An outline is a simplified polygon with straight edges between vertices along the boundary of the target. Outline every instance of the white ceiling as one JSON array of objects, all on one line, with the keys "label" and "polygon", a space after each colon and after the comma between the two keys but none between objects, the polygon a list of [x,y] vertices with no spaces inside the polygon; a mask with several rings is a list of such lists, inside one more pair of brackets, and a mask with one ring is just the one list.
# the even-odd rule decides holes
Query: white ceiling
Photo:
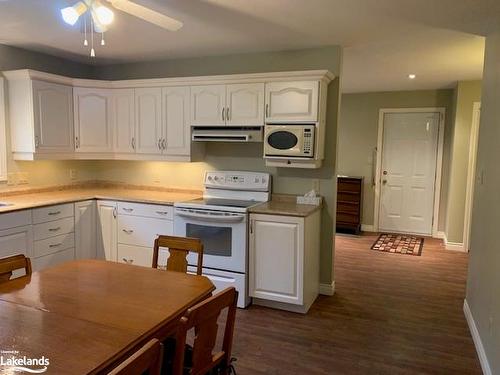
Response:
[{"label": "white ceiling", "polygon": [[[107,45],[103,48],[99,46],[94,63],[100,64],[275,50],[295,49],[339,44],[344,46],[343,92],[419,89],[450,87],[457,80],[481,79],[484,44],[484,38],[469,33],[485,35],[500,24],[500,1],[486,0],[134,0],[138,3],[184,21],[184,27],[178,32],[169,32],[116,10],[115,22],[107,34]],[[0,43],[8,44],[49,53],[89,63],[88,52],[81,44],[82,37],[78,28],[65,25],[59,14],[59,8],[72,4],[77,0],[0,0]],[[417,79],[412,81],[407,79],[408,72],[417,74]]]}]

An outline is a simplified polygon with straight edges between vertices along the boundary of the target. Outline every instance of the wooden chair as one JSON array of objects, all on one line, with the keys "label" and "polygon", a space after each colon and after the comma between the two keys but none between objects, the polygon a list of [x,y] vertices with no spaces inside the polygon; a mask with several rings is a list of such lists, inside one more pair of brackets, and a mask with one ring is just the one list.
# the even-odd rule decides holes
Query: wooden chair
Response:
[{"label": "wooden chair", "polygon": [[145,374],[152,375],[161,375],[161,365],[163,349],[160,341],[156,339],[152,339],[139,350],[110,372],[107,375],[141,375]]},{"label": "wooden chair", "polygon": [[32,273],[31,260],[24,255],[20,254],[21,255],[16,255],[0,259],[0,283],[8,282],[12,278],[13,271],[23,269],[25,270],[26,276],[30,276]]},{"label": "wooden chair", "polygon": [[[188,331],[193,328],[195,329],[195,336],[192,351],[192,363],[188,365],[190,375],[204,375],[212,369],[218,367],[221,375],[227,375],[231,366],[231,355],[238,293],[234,287],[230,287],[189,309],[181,320],[178,329],[176,337],[175,352],[173,363],[173,375],[183,375],[185,365],[185,353],[186,339]],[[220,314],[225,308],[228,308],[222,347],[222,350],[214,354],[213,351],[217,338],[218,326],[217,321]]]},{"label": "wooden chair", "polygon": [[167,261],[166,269],[168,270],[186,273],[188,264],[187,259],[188,252],[195,252],[198,254],[197,265],[197,275],[202,275],[203,255],[203,245],[199,239],[169,236],[164,236],[160,235],[154,242],[154,249],[152,265],[153,268],[158,268],[159,247],[169,248],[170,255]]}]

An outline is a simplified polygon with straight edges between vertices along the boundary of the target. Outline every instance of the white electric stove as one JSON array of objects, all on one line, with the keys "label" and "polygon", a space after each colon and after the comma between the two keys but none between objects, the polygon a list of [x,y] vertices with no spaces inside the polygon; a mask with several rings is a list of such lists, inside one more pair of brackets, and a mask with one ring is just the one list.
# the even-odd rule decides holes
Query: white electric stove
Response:
[{"label": "white electric stove", "polygon": [[[229,286],[235,286],[239,293],[238,307],[246,307],[250,302],[248,290],[248,210],[253,206],[269,200],[271,188],[271,176],[267,173],[224,171],[211,171],[205,173],[204,184],[205,188],[203,198],[178,203],[174,204],[174,234],[178,236],[200,238],[204,244],[203,267],[203,274],[211,279],[217,289],[223,289]],[[196,255],[192,254],[188,258],[192,271],[196,262]]]}]

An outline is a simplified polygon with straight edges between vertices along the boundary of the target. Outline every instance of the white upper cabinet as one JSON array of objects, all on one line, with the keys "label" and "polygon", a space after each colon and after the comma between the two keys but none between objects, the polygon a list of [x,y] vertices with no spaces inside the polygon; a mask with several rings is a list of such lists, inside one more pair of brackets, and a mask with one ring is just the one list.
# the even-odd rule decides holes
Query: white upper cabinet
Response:
[{"label": "white upper cabinet", "polygon": [[319,81],[299,81],[297,82],[274,82],[266,83],[265,87],[266,109],[266,122],[270,123],[275,122],[318,122],[319,92]]},{"label": "white upper cabinet", "polygon": [[113,151],[120,153],[135,153],[135,114],[134,91],[133,89],[114,89],[112,93],[113,119]]},{"label": "white upper cabinet", "polygon": [[189,87],[171,87],[163,89],[162,94],[163,104],[162,108],[163,130],[163,139],[162,144],[164,149],[163,152],[168,155],[180,155],[189,156],[191,149],[191,136],[189,120],[190,106],[190,91]]},{"label": "white upper cabinet", "polygon": [[150,154],[161,154],[162,150],[161,146],[162,140],[161,102],[162,102],[162,88],[140,88],[135,90],[135,112],[136,120],[135,145],[137,153]]},{"label": "white upper cabinet", "polygon": [[227,85],[226,94],[226,108],[225,119],[227,125],[236,126],[264,126],[264,83],[256,83],[254,84],[237,84]]},{"label": "white upper cabinet", "polygon": [[75,87],[74,92],[75,126],[75,140],[76,152],[111,152],[113,148],[112,135],[112,95],[110,90],[106,89],[87,88]]},{"label": "white upper cabinet", "polygon": [[191,86],[191,126],[221,126],[225,125],[226,111],[226,85],[207,85],[203,86]]},{"label": "white upper cabinet", "polygon": [[35,144],[36,152],[50,153],[57,152],[73,152],[74,148],[73,139],[73,87],[41,81],[33,81],[34,132],[35,136]]}]

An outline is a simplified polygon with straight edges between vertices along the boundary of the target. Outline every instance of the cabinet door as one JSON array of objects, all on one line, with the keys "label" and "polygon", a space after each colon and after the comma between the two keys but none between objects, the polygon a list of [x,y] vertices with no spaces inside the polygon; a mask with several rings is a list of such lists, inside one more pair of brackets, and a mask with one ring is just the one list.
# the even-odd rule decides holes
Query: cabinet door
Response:
[{"label": "cabinet door", "polygon": [[76,137],[75,139],[77,152],[112,152],[112,107],[110,90],[89,88],[74,88],[75,122],[75,129]]},{"label": "cabinet door", "polygon": [[190,92],[189,87],[170,87],[163,89],[162,95],[163,99],[162,114],[165,143],[165,147],[164,153],[168,155],[182,155],[189,156],[191,147],[191,134],[189,120],[189,114],[190,108],[189,104],[190,98]]},{"label": "cabinet door", "polygon": [[255,84],[237,84],[227,85],[227,94],[226,101],[227,105],[226,120],[226,125],[244,126],[242,125],[253,126],[264,126],[264,83],[257,83]]},{"label": "cabinet door", "polygon": [[122,244],[118,244],[118,262],[133,265],[148,267],[152,267],[153,249],[152,247],[144,247]]},{"label": "cabinet door", "polygon": [[161,113],[161,97],[162,93],[161,88],[143,88],[139,89],[135,89],[136,121],[136,153],[159,154],[162,152],[161,145],[161,141],[163,136],[162,132]]},{"label": "cabinet door", "polygon": [[26,226],[18,227],[10,229],[0,231],[0,258],[6,257],[19,254],[23,254],[29,257],[33,257],[33,234],[31,224]]},{"label": "cabinet door", "polygon": [[250,261],[249,282],[250,296],[263,299],[299,305],[303,303],[303,253],[304,223],[302,218],[268,215],[251,215],[251,229],[249,257]]},{"label": "cabinet door", "polygon": [[72,87],[40,81],[33,81],[32,85],[33,89],[33,101],[35,142],[36,152],[46,153],[55,152],[74,152],[73,97],[73,91]]},{"label": "cabinet door", "polygon": [[113,117],[113,151],[120,153],[135,153],[135,114],[134,89],[114,89],[112,93]]},{"label": "cabinet door", "polygon": [[97,218],[98,216],[97,225],[97,258],[113,261],[117,261],[117,206],[116,202],[106,201],[97,201]]},{"label": "cabinet door", "polygon": [[319,90],[319,81],[303,81],[301,82],[274,82],[265,84],[266,100],[266,122],[315,122],[318,120]]},{"label": "cabinet door", "polygon": [[97,257],[96,240],[96,208],[95,210],[96,205],[94,200],[90,200],[92,201],[77,202],[74,207],[75,217],[74,216],[75,224],[75,241],[76,259],[93,259]]},{"label": "cabinet door", "polygon": [[226,85],[207,85],[205,86],[191,86],[191,126],[216,126],[225,125]]}]

